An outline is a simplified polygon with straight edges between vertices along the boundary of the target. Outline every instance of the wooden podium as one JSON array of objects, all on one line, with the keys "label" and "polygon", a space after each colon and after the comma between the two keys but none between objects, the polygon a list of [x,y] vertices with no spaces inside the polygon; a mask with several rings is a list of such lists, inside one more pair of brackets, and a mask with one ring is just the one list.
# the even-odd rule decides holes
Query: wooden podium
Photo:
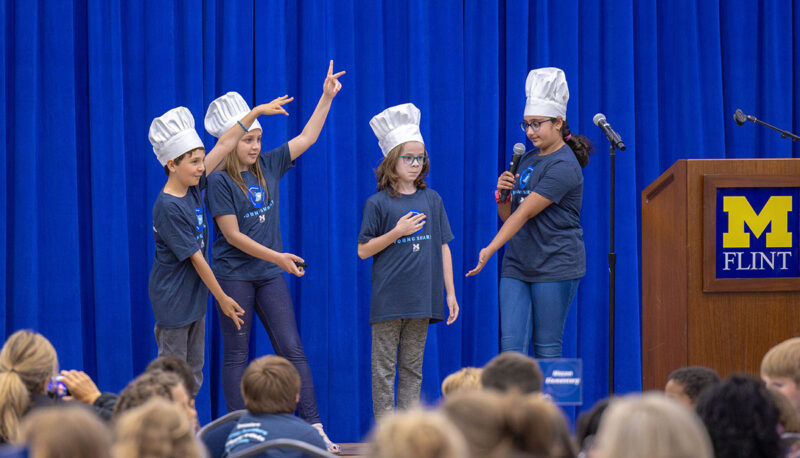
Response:
[{"label": "wooden podium", "polygon": [[[644,390],[663,389],[670,371],[684,366],[699,365],[714,368],[723,378],[732,372],[747,372],[757,376],[763,354],[775,344],[788,338],[800,335],[800,279],[716,279],[715,228],[716,187],[800,187],[800,159],[722,159],[718,160],[679,160],[642,192],[642,385]],[[798,234],[791,235],[798,241]]]}]

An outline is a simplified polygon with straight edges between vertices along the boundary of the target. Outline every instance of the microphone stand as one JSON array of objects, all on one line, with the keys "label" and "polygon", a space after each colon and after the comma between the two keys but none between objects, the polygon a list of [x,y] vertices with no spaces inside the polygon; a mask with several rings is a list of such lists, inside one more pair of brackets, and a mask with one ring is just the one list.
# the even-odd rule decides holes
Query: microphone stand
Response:
[{"label": "microphone stand", "polygon": [[800,141],[800,137],[790,132],[771,125],[758,119],[753,116],[747,116],[748,119],[755,123],[757,123],[777,131],[781,133],[781,138],[788,138],[793,141],[791,142]]},{"label": "microphone stand", "polygon": [[610,220],[609,224],[610,234],[610,248],[608,256],[609,274],[609,347],[608,376],[608,385],[609,397],[614,393],[615,344],[615,266],[616,262],[615,243],[615,163],[616,149],[614,143],[610,141]]}]

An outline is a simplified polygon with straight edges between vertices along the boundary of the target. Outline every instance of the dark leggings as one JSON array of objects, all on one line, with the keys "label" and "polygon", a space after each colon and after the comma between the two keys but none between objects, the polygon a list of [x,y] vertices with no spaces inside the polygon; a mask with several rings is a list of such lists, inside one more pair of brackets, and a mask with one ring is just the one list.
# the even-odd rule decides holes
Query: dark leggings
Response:
[{"label": "dark leggings", "polygon": [[266,329],[276,354],[289,360],[298,370],[301,380],[300,400],[298,410],[301,418],[312,424],[320,422],[314,391],[312,375],[300,340],[291,298],[286,281],[282,274],[265,280],[251,281],[219,280],[222,289],[244,309],[243,324],[241,330],[237,331],[231,319],[223,314],[217,305],[224,348],[223,352],[222,385],[228,412],[245,408],[240,388],[241,380],[249,360],[249,343],[254,310]]}]

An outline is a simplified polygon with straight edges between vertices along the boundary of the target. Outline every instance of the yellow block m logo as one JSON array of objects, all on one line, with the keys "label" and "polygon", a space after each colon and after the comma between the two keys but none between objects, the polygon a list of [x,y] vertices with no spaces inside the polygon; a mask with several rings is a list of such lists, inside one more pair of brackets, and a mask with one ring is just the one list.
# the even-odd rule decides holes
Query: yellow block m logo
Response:
[{"label": "yellow block m logo", "polygon": [[723,209],[728,215],[728,232],[723,233],[723,248],[750,248],[750,234],[744,231],[745,223],[758,239],[771,223],[771,228],[766,237],[766,248],[773,248],[792,247],[792,235],[788,230],[788,214],[792,209],[792,196],[771,196],[760,213],[756,214],[745,196],[723,196]]}]

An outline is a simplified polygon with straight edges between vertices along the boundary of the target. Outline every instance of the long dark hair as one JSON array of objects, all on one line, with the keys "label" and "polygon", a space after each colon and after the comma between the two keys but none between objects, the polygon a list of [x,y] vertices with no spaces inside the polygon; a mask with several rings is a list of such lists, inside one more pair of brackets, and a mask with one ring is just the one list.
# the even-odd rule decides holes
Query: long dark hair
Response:
[{"label": "long dark hair", "polygon": [[566,120],[562,120],[561,134],[564,141],[573,151],[582,169],[589,163],[589,156],[592,152],[593,146],[592,142],[585,136],[571,133],[569,126]]}]

